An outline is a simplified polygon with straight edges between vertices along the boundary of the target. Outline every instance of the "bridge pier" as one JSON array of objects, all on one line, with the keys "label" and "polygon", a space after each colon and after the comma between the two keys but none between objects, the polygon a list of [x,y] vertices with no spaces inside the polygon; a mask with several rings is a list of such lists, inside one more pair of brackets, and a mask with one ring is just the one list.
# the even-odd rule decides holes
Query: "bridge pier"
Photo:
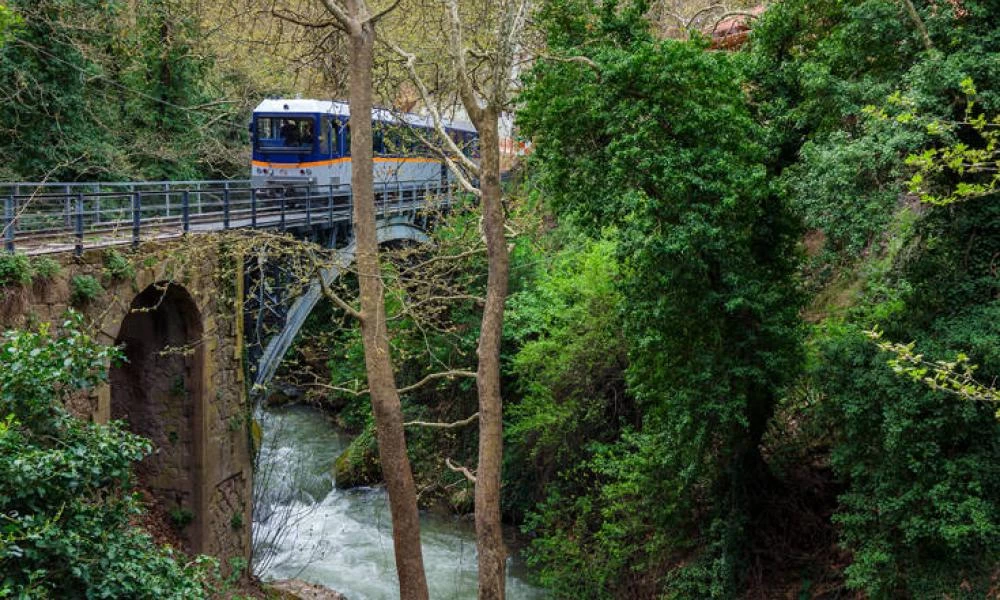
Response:
[{"label": "bridge pier", "polygon": [[105,253],[90,249],[77,259],[72,250],[51,255],[63,268],[52,280],[25,287],[0,289],[0,329],[48,322],[58,329],[71,302],[73,276],[88,275],[100,280],[105,289],[104,294],[79,308],[99,341],[110,344],[123,343],[128,363],[109,367],[110,382],[68,408],[81,418],[101,423],[124,418],[129,429],[152,440],[155,454],[137,465],[137,473],[167,514],[183,540],[188,550],[217,556],[225,566],[230,558],[250,559],[252,466],[250,454],[249,413],[242,368],[240,313],[237,288],[219,289],[232,282],[221,281],[217,268],[223,258],[210,246],[200,248],[197,260],[174,262],[174,273],[168,273],[173,256],[190,251],[190,240],[140,244],[135,277],[113,281],[105,272]]},{"label": "bridge pier", "polygon": [[204,381],[205,357],[201,313],[187,290],[178,284],[159,282],[146,287],[131,303],[130,311],[123,320],[115,344],[123,348],[126,361],[112,366],[109,377],[111,419],[124,421],[130,430],[150,440],[156,451],[138,465],[136,471],[141,484],[149,490],[182,536],[189,552],[202,552],[209,544],[206,538],[205,516],[208,512],[204,473],[206,432],[204,390],[212,383]]}]

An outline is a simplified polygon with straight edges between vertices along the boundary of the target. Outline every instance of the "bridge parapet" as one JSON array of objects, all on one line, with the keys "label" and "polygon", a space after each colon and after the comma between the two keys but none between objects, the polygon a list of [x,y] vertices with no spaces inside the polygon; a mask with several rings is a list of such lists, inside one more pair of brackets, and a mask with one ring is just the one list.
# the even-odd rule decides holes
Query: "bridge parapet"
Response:
[{"label": "bridge parapet", "polygon": [[[73,251],[79,256],[86,249],[170,239],[189,233],[215,232],[241,228],[283,230],[294,228],[331,227],[351,223],[353,195],[349,185],[319,185],[306,183],[299,187],[259,187],[246,180],[214,181],[103,183],[18,183],[0,184],[0,196],[3,200],[2,236],[4,247],[9,251],[20,250],[30,254]],[[375,198],[380,218],[415,210],[437,199],[450,200],[452,189],[433,181],[389,182],[376,185]]]}]

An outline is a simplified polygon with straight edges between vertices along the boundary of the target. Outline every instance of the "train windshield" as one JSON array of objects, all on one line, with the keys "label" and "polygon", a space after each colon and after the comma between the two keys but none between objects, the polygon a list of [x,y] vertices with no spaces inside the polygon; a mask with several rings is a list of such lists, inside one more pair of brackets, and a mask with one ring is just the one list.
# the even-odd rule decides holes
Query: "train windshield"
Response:
[{"label": "train windshield", "polygon": [[310,117],[260,117],[256,119],[255,138],[255,145],[258,150],[311,150],[314,143],[314,119]]}]

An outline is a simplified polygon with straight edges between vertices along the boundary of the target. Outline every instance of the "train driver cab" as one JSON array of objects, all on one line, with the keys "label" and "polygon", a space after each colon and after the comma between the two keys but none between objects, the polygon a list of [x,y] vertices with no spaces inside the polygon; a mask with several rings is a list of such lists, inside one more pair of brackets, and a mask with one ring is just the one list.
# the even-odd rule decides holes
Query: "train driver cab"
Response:
[{"label": "train driver cab", "polygon": [[255,149],[264,152],[311,152],[315,143],[314,126],[314,117],[260,117],[256,119],[255,134]]}]

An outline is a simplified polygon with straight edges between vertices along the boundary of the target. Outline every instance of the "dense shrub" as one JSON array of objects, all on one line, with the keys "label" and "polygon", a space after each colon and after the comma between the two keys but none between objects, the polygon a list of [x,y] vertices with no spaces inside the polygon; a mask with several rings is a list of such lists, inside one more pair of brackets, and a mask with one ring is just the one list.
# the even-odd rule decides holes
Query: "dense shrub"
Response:
[{"label": "dense shrub", "polygon": [[31,265],[29,258],[23,254],[2,252],[0,255],[0,287],[22,285],[26,285],[31,283],[33,276]]},{"label": "dense shrub", "polygon": [[[962,598],[983,598],[990,584],[989,577],[1000,553],[1000,425],[994,416],[995,407],[962,400],[900,376],[887,367],[887,359],[856,327],[833,328],[822,337],[815,375],[827,397],[820,407],[831,430],[836,432],[831,464],[846,485],[835,520],[841,531],[842,544],[852,553],[852,563],[846,569],[848,586],[864,590],[873,598],[907,597],[927,598],[944,596],[963,589]],[[939,325],[950,333],[920,336],[921,351],[944,358],[959,349],[984,362],[991,373],[1000,372],[1000,320],[1000,305],[995,304],[948,320]]]},{"label": "dense shrub", "polygon": [[106,277],[112,280],[132,280],[135,276],[135,267],[129,259],[113,248],[104,251],[104,273]]},{"label": "dense shrub", "polygon": [[589,460],[595,443],[616,441],[622,428],[637,425],[638,416],[633,399],[625,392],[626,344],[621,328],[622,299],[618,287],[618,269],[613,241],[593,242],[577,234],[561,247],[552,248],[549,260],[523,261],[531,267],[521,290],[510,297],[505,334],[510,352],[507,368],[512,389],[506,415],[509,422],[505,429],[505,512],[519,520],[550,494],[564,495],[570,490],[579,492],[587,483],[564,475]]},{"label": "dense shrub", "polygon": [[56,276],[61,272],[62,268],[59,262],[52,258],[45,256],[41,256],[32,259],[32,269],[35,277],[44,280],[50,280]]},{"label": "dense shrub", "polygon": [[70,281],[70,299],[73,306],[82,307],[95,300],[104,294],[104,288],[97,279],[90,275],[74,275]]},{"label": "dense shrub", "polygon": [[5,516],[0,532],[0,597],[47,598],[93,597],[116,598],[196,598],[208,596],[202,583],[211,571],[204,559],[185,565],[171,549],[158,548],[148,535],[129,524],[140,511],[138,500],[131,492],[131,465],[152,451],[149,442],[123,430],[120,424],[99,425],[79,420],[68,413],[62,403],[72,395],[84,393],[106,378],[108,359],[116,357],[116,352],[93,341],[79,329],[80,321],[73,319],[63,324],[63,332],[55,336],[45,326],[37,331],[8,331],[0,339],[4,368],[0,370],[0,495],[0,512]]}]

